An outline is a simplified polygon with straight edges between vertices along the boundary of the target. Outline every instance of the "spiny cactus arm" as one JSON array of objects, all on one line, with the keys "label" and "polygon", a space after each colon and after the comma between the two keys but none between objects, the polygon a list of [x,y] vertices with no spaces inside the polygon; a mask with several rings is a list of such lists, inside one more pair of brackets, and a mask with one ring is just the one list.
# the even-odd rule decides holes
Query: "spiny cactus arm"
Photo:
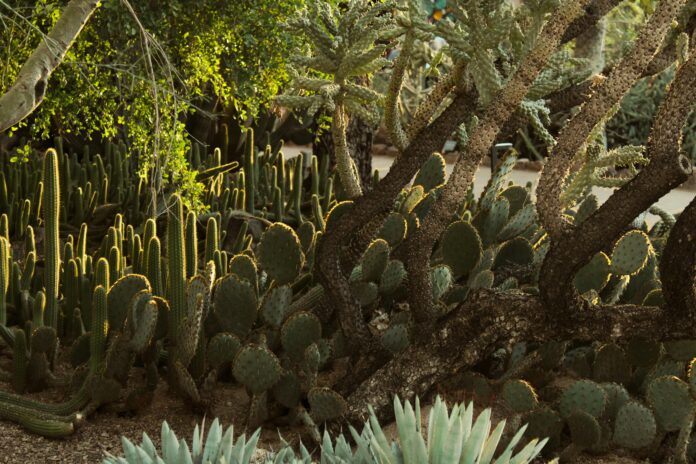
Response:
[{"label": "spiny cactus arm", "polygon": [[[395,162],[385,177],[367,194],[355,200],[350,214],[345,214],[330,225],[317,247],[317,260],[320,280],[331,300],[337,302],[336,306],[339,314],[353,314],[360,309],[351,295],[347,277],[342,271],[337,250],[341,249],[354,232],[360,229],[374,217],[388,213],[391,209],[395,198],[401,190],[413,177],[420,167],[433,152],[438,150],[465,117],[475,109],[476,101],[475,91],[458,94],[454,100],[437,119],[418,134],[418,143],[411,144]],[[367,340],[352,336],[356,349]],[[378,231],[379,226],[375,226],[372,235]],[[369,334],[364,330],[363,334],[367,339]]]},{"label": "spiny cactus arm", "polygon": [[97,0],[71,0],[64,9],[59,19],[45,38],[40,43],[21,68],[13,85],[5,94],[0,97],[0,134],[32,113],[43,100],[51,73],[59,66],[67,52],[89,19],[101,3]]},{"label": "spiny cactus arm", "polygon": [[55,150],[50,149],[45,153],[43,169],[43,182],[44,186],[43,197],[43,203],[45,230],[44,248],[45,252],[45,284],[47,304],[45,321],[46,325],[55,329],[58,327],[58,311],[60,260],[59,225],[60,203],[59,160]]},{"label": "spiny cactus arm", "polygon": [[[454,88],[461,79],[466,66],[463,62],[457,62],[451,71],[440,79],[435,85],[427,96],[419,105],[416,109],[412,120],[407,129],[408,140],[411,141],[415,140],[417,135],[427,126],[431,118],[442,102]],[[440,146],[434,150],[440,149]]]},{"label": "spiny cactus arm", "polygon": [[649,64],[668,31],[673,20],[685,4],[685,0],[666,0],[659,3],[655,12],[637,38],[632,48],[604,81],[598,85],[597,90],[581,108],[580,112],[565,126],[558,137],[558,141],[547,161],[541,175],[537,192],[539,217],[545,229],[552,239],[559,238],[570,229],[570,224],[564,217],[561,196],[575,155],[585,144],[589,135],[641,76]]},{"label": "spiny cactus arm", "polygon": [[488,153],[502,127],[521,102],[550,57],[557,49],[560,44],[561,37],[573,20],[582,14],[582,8],[592,0],[563,2],[552,15],[540,33],[535,46],[523,60],[515,73],[508,82],[497,94],[488,106],[470,137],[464,154],[458,159],[453,171],[439,198],[424,221],[423,225],[405,242],[408,250],[407,267],[409,279],[413,279],[410,288],[410,300],[417,319],[427,320],[432,307],[429,263],[433,245],[450,222],[453,211],[457,211],[471,183],[481,161]]},{"label": "spiny cactus arm", "polygon": [[172,210],[168,216],[167,233],[168,275],[169,283],[168,287],[171,310],[168,320],[168,338],[172,343],[178,339],[178,332],[187,313],[186,288],[186,256],[184,240],[184,223],[183,204],[179,195],[173,197],[174,202],[171,206]]},{"label": "spiny cactus arm", "polygon": [[594,0],[586,6],[584,14],[573,21],[564,34],[562,39],[562,43],[568,42],[576,38],[595,25],[611,11],[615,7],[623,0]]},{"label": "spiny cactus arm", "polygon": [[350,153],[347,142],[347,137],[348,119],[345,107],[340,99],[337,99],[334,111],[333,110],[331,129],[334,146],[336,163],[338,174],[344,189],[349,198],[355,198],[362,195],[362,190],[356,167]]},{"label": "spiny cactus arm", "polygon": [[392,143],[400,152],[404,151],[408,144],[408,138],[403,129],[401,122],[399,107],[399,98],[406,69],[409,62],[415,38],[413,32],[409,31],[404,38],[399,54],[393,66],[385,101],[384,123],[389,132]]},{"label": "spiny cactus arm", "polygon": [[[593,214],[580,225],[573,228],[568,233],[554,239],[541,270],[539,286],[542,297],[550,308],[557,308],[569,315],[577,312],[572,309],[583,300],[577,298],[573,283],[575,273],[605,244],[614,242],[624,231],[627,224],[657,201],[662,196],[686,180],[691,170],[691,163],[681,152],[682,131],[689,115],[696,105],[696,53],[692,53],[688,61],[679,69],[665,98],[659,109],[650,136],[646,154],[651,161],[627,184],[617,191]],[[668,264],[665,269],[669,278],[661,274],[668,294],[673,285],[680,285],[687,276],[677,274],[676,269],[682,269]],[[673,260],[687,261],[688,250],[669,248]],[[674,310],[685,316],[690,312],[683,304],[674,306]],[[685,285],[675,292],[682,295],[675,300],[683,299],[690,286]]]}]

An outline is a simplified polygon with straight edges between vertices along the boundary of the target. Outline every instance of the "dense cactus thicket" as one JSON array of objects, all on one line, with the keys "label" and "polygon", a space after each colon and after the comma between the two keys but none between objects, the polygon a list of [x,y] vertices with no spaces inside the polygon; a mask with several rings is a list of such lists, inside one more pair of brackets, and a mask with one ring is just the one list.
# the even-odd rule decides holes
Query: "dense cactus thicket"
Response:
[{"label": "dense cactus thicket", "polygon": [[[0,333],[3,355],[0,376],[13,391],[0,391],[0,417],[47,437],[69,435],[101,406],[117,402],[122,410],[136,412],[149,402],[161,381],[193,407],[207,410],[219,381],[243,386],[250,398],[247,425],[256,427],[280,417],[303,427],[318,444],[324,423],[362,424],[371,405],[371,429],[352,437],[373,452],[393,453],[379,433],[377,420],[390,417],[393,398],[427,394],[436,386],[466,390],[479,404],[503,406],[517,437],[495,430],[490,458],[499,439],[549,438],[543,452],[569,463],[585,452],[616,450],[686,463],[696,454],[692,431],[696,408],[696,316],[696,200],[678,218],[652,205],[664,194],[685,182],[693,168],[681,149],[682,129],[696,104],[696,56],[688,46],[694,39],[693,7],[685,0],[661,0],[631,47],[607,75],[587,75],[584,61],[568,58],[571,41],[620,2],[611,0],[527,0],[517,7],[504,0],[460,0],[451,2],[451,20],[430,24],[416,2],[351,1],[343,10],[318,0],[290,24],[308,35],[312,51],[296,59],[293,88],[277,102],[312,112],[332,112],[337,175],[329,170],[330,160],[305,154],[286,160],[281,149],[257,151],[251,141],[241,163],[222,163],[220,151],[195,145],[187,157],[203,189],[204,210],[188,210],[176,192],[156,192],[137,172],[122,143],[105,143],[102,153],[67,153],[58,139],[55,148],[21,163],[3,162],[0,171]],[[645,147],[604,148],[603,127],[636,81],[671,66],[676,70]],[[550,153],[534,197],[531,185],[513,185],[508,179],[518,157],[513,150],[502,156],[482,194],[474,196],[471,183],[478,165],[516,120],[530,123],[548,143]],[[399,153],[387,175],[363,192],[344,135],[349,117],[384,122]],[[441,76],[404,125],[397,101],[417,43],[443,37],[452,72]],[[385,67],[384,51],[398,48],[386,96],[355,79]],[[561,132],[554,136],[545,128],[550,107],[574,109]],[[439,149],[453,135],[462,149],[449,178]],[[41,402],[22,394],[51,388],[63,402]],[[615,193],[602,205],[592,193],[592,186],[615,187]],[[470,432],[472,410],[457,407],[453,413]],[[126,453],[157,454],[148,439],[140,449],[126,443]],[[453,420],[439,401],[433,412],[437,424]],[[420,442],[417,452],[437,453],[437,446]],[[404,420],[404,406],[397,402],[396,417]],[[335,452],[349,452],[341,438]],[[334,449],[328,437],[323,452]]]}]

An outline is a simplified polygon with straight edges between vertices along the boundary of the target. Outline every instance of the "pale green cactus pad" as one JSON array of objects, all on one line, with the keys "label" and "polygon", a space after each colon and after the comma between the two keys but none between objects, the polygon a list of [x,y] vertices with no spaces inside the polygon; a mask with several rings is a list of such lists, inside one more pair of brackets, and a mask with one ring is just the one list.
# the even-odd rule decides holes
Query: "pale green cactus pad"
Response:
[{"label": "pale green cactus pad", "polygon": [[657,428],[655,419],[651,411],[643,405],[635,401],[631,401],[622,406],[619,410],[616,416],[614,428],[613,442],[622,447],[630,449],[640,449],[649,446],[653,441],[656,435]]},{"label": "pale green cactus pad", "polygon": [[612,252],[611,265],[611,272],[616,274],[627,275],[633,275],[639,272],[645,265],[649,255],[651,246],[649,237],[641,231],[637,230],[633,230],[622,236],[617,242]]},{"label": "pale green cactus pad", "polygon": [[647,398],[653,410],[659,426],[664,430],[668,432],[680,430],[689,414],[693,414],[694,408],[694,401],[690,393],[689,385],[677,377],[673,376],[663,376],[652,381],[647,388]]}]

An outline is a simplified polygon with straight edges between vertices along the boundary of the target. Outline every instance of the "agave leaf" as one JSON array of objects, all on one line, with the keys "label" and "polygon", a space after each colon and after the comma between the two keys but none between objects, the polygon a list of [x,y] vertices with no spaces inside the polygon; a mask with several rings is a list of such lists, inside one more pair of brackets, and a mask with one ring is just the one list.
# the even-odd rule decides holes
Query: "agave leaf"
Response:
[{"label": "agave leaf", "polygon": [[475,464],[481,454],[483,445],[490,432],[491,424],[490,417],[491,413],[490,409],[485,409],[478,417],[472,429],[471,435],[464,446],[464,450],[459,464]]}]

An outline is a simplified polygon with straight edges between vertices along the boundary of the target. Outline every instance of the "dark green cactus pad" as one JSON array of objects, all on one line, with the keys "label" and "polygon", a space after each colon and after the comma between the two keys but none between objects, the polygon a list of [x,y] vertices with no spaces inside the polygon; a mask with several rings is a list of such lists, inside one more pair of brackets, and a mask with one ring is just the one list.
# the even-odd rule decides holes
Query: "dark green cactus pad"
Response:
[{"label": "dark green cactus pad", "polygon": [[656,436],[657,428],[655,419],[651,411],[643,405],[635,401],[630,401],[621,407],[617,413],[614,427],[613,442],[619,446],[634,450],[644,448],[650,445]]},{"label": "dark green cactus pad", "polygon": [[654,380],[666,376],[674,376],[680,378],[684,378],[686,374],[686,364],[683,362],[664,357],[657,362],[650,370],[645,377],[643,384],[645,388]]},{"label": "dark green cactus pad", "polygon": [[656,341],[637,338],[631,338],[626,347],[627,358],[630,364],[640,367],[646,367],[653,366],[659,359],[662,349],[662,344]]},{"label": "dark green cactus pad", "polygon": [[304,256],[299,239],[293,230],[287,225],[280,223],[273,223],[263,234],[257,249],[258,260],[263,270],[279,285],[290,283],[296,279],[302,269],[304,262]]},{"label": "dark green cactus pad", "polygon": [[534,256],[534,251],[529,241],[522,237],[517,237],[503,243],[500,247],[494,261],[493,269],[499,269],[510,266],[527,266],[532,263]]},{"label": "dark green cactus pad", "polygon": [[688,366],[687,378],[692,396],[696,397],[696,359],[692,359]]},{"label": "dark green cactus pad", "polygon": [[579,380],[574,383],[562,393],[559,404],[559,411],[563,417],[567,418],[577,411],[581,411],[587,413],[596,418],[600,417],[603,413],[605,409],[607,401],[607,395],[600,385],[590,380]]},{"label": "dark green cactus pad", "polygon": [[240,279],[247,280],[256,290],[257,286],[257,269],[256,264],[252,258],[245,254],[237,254],[230,259],[229,268],[230,273],[236,274]]},{"label": "dark green cactus pad", "polygon": [[485,247],[496,243],[496,238],[502,229],[509,221],[509,211],[510,207],[507,199],[503,197],[498,197],[492,204],[489,210],[486,209],[480,236]]},{"label": "dark green cactus pad", "polygon": [[627,390],[622,385],[611,382],[603,383],[601,385],[607,395],[607,401],[604,416],[611,419],[615,418],[620,408],[630,400],[630,396]]},{"label": "dark green cactus pad", "polygon": [[248,426],[252,428],[259,428],[264,422],[268,420],[269,415],[268,408],[267,392],[262,392],[264,393],[252,395],[251,402],[249,407],[248,422]]},{"label": "dark green cactus pad", "polygon": [[303,358],[305,349],[310,345],[318,341],[321,337],[322,332],[321,323],[317,317],[311,313],[302,311],[294,314],[284,323],[281,329],[281,344],[288,355],[294,362],[301,362]]},{"label": "dark green cactus pad", "polygon": [[614,382],[622,384],[628,382],[631,376],[631,370],[628,361],[624,352],[620,347],[613,343],[609,343],[600,347],[595,356],[593,367],[593,379],[598,382]]},{"label": "dark green cactus pad", "polygon": [[450,224],[443,235],[441,241],[443,260],[452,270],[457,279],[469,273],[480,260],[482,252],[482,245],[481,240],[476,230],[469,222],[461,221],[457,221]]},{"label": "dark green cactus pad", "polygon": [[599,292],[606,286],[609,281],[610,275],[610,261],[606,254],[600,252],[593,257],[589,262],[578,271],[574,279],[574,284],[579,294],[583,294],[592,290]]},{"label": "dark green cactus pad", "polygon": [[508,151],[493,169],[493,172],[491,178],[482,193],[479,202],[479,208],[482,210],[489,210],[496,199],[500,191],[505,184],[508,176],[513,170],[517,160],[518,154],[514,151]]},{"label": "dark green cactus pad", "polygon": [[403,215],[397,212],[392,212],[386,219],[378,235],[378,236],[386,241],[392,249],[405,239],[407,232],[407,222]]},{"label": "dark green cactus pad", "polygon": [[483,270],[471,278],[469,284],[470,289],[491,288],[494,282],[495,277],[493,272],[489,270]]},{"label": "dark green cactus pad", "polygon": [[425,219],[429,212],[431,208],[436,202],[439,197],[441,191],[440,187],[423,196],[425,197],[413,208],[412,213],[416,215],[421,222]]},{"label": "dark green cactus pad", "polygon": [[215,369],[220,369],[223,365],[232,363],[241,346],[241,342],[238,337],[230,333],[218,333],[212,337],[208,343],[207,352],[207,362]]},{"label": "dark green cactus pad", "polygon": [[275,287],[268,291],[264,297],[261,306],[261,315],[266,322],[276,327],[280,327],[286,317],[288,311],[292,302],[293,293],[291,287],[286,285],[284,286]]},{"label": "dark green cactus pad", "polygon": [[512,185],[504,190],[500,195],[506,198],[510,205],[510,215],[513,216],[525,206],[529,201],[529,192],[524,186],[518,185]]},{"label": "dark green cactus pad", "polygon": [[450,268],[446,265],[440,265],[432,268],[430,274],[433,295],[433,301],[439,301],[451,287],[454,279]]},{"label": "dark green cactus pad", "polygon": [[540,407],[523,416],[523,422],[529,424],[524,436],[529,438],[548,437],[549,441],[546,447],[551,452],[557,449],[560,445],[560,437],[563,426],[563,420],[557,412],[547,407]]},{"label": "dark green cactus pad", "polygon": [[379,292],[386,295],[389,295],[395,292],[405,280],[407,275],[404,264],[398,260],[390,260],[381,276],[379,283]]},{"label": "dark green cactus pad", "polygon": [[516,413],[523,413],[528,412],[536,408],[539,404],[538,398],[534,389],[529,383],[523,380],[515,379],[513,380],[508,380],[503,386],[501,393],[501,395],[507,406]]},{"label": "dark green cactus pad", "polygon": [[441,185],[445,182],[445,177],[446,173],[445,168],[446,164],[444,159],[440,153],[433,153],[422,166],[416,175],[412,185],[421,185],[426,193],[427,192]]},{"label": "dark green cactus pad", "polygon": [[666,303],[661,288],[655,288],[648,293],[642,303],[643,306],[664,306]]},{"label": "dark green cactus pad", "polygon": [[36,328],[32,331],[31,342],[31,351],[41,353],[49,353],[54,350],[57,342],[57,336],[54,328],[46,326]]},{"label": "dark green cactus pad", "polygon": [[327,215],[326,220],[325,230],[329,230],[337,220],[345,214],[352,210],[353,205],[353,201],[341,201],[343,202],[336,203],[330,210]]},{"label": "dark green cactus pad", "polygon": [[344,398],[339,394],[333,390],[327,387],[315,387],[309,391],[307,397],[310,407],[310,414],[315,421],[321,423],[329,420],[341,418],[347,409],[347,404]]},{"label": "dark green cactus pad", "polygon": [[625,275],[633,275],[639,272],[645,265],[649,255],[651,246],[649,237],[641,231],[637,230],[632,230],[621,237],[617,242],[613,249],[611,261],[611,272],[616,274]]},{"label": "dark green cactus pad", "polygon": [[351,293],[357,299],[361,307],[367,306],[377,301],[379,294],[379,288],[374,282],[366,282],[359,281],[350,283]]},{"label": "dark green cactus pad", "polygon": [[362,270],[362,280],[368,282],[378,282],[388,263],[390,250],[388,243],[382,239],[376,239],[369,245],[360,262]]},{"label": "dark green cactus pad", "polygon": [[495,393],[488,379],[479,373],[470,371],[464,373],[461,377],[460,382],[461,388],[471,396],[474,402],[480,402],[480,404],[489,404],[495,396]]},{"label": "dark green cactus pad", "polygon": [[654,412],[657,422],[662,429],[668,432],[679,431],[683,425],[688,415],[693,414],[694,406],[694,401],[690,393],[688,384],[677,377],[671,376],[664,376],[656,379],[651,382],[648,387],[646,396]]},{"label": "dark green cactus pad", "polygon": [[381,335],[381,344],[389,351],[394,354],[397,354],[407,348],[410,343],[410,337],[407,324],[403,323],[392,323]]},{"label": "dark green cactus pad", "polygon": [[158,308],[157,303],[151,300],[147,300],[144,304],[136,304],[132,305],[129,325],[132,331],[131,333],[130,346],[136,353],[142,354],[149,346],[153,340],[157,326],[158,312]]},{"label": "dark green cactus pad", "polygon": [[696,358],[696,340],[692,339],[685,339],[681,340],[675,340],[664,342],[663,345],[668,356],[675,360],[686,362]]},{"label": "dark green cactus pad", "polygon": [[580,448],[584,449],[593,447],[599,443],[602,436],[601,427],[594,416],[582,410],[576,410],[566,418],[570,430],[571,438],[574,444]]},{"label": "dark green cactus pad", "polygon": [[114,330],[122,330],[127,316],[131,301],[135,294],[143,290],[152,291],[151,287],[145,276],[135,274],[131,274],[121,278],[114,283],[108,291],[107,302],[109,321],[109,326]]},{"label": "dark green cactus pad", "polygon": [[529,228],[536,221],[536,208],[533,203],[529,203],[516,212],[504,226],[497,235],[497,240],[501,242],[504,241],[509,240],[521,234]]},{"label": "dark green cactus pad", "polygon": [[76,367],[87,362],[90,356],[90,332],[83,334],[75,340],[71,346],[70,350],[69,357],[70,364],[74,367]]},{"label": "dark green cactus pad", "polygon": [[301,398],[302,392],[300,383],[295,374],[290,371],[284,371],[276,385],[273,387],[272,392],[275,399],[282,405],[288,408],[292,408],[298,405]]},{"label": "dark green cactus pad", "polygon": [[583,222],[592,214],[598,209],[598,202],[597,198],[594,194],[590,194],[583,201],[580,205],[575,215],[575,224],[580,224]]},{"label": "dark green cactus pad", "polygon": [[173,374],[175,379],[176,387],[183,395],[195,404],[200,404],[201,400],[200,393],[194,379],[192,377],[188,370],[179,361],[175,361],[171,364],[173,367]]},{"label": "dark green cactus pad", "polygon": [[303,253],[308,254],[314,245],[316,237],[316,229],[313,223],[308,221],[304,221],[296,231],[302,247]]},{"label": "dark green cactus pad", "polygon": [[321,362],[321,354],[317,343],[313,343],[305,349],[303,360],[303,368],[307,373],[311,374],[315,374],[318,372]]},{"label": "dark green cactus pad", "polygon": [[272,388],[280,379],[282,372],[280,362],[276,356],[264,346],[247,345],[239,350],[233,361],[233,374],[236,380],[242,384],[254,394],[260,394]]},{"label": "dark green cactus pad", "polygon": [[399,210],[401,213],[406,214],[411,213],[416,206],[425,196],[425,192],[422,186],[417,185],[410,188],[400,205]]},{"label": "dark green cactus pad", "polygon": [[158,319],[157,326],[155,334],[155,338],[159,340],[166,336],[168,324],[168,320],[170,309],[168,301],[163,298],[157,296],[153,296],[152,300],[157,304],[158,308]]},{"label": "dark green cactus pad", "polygon": [[256,321],[258,312],[256,295],[250,283],[246,280],[242,280],[234,274],[229,274],[218,281],[215,287],[213,299],[213,305],[215,313],[223,331],[231,332],[241,338],[246,337],[253,327]]}]

